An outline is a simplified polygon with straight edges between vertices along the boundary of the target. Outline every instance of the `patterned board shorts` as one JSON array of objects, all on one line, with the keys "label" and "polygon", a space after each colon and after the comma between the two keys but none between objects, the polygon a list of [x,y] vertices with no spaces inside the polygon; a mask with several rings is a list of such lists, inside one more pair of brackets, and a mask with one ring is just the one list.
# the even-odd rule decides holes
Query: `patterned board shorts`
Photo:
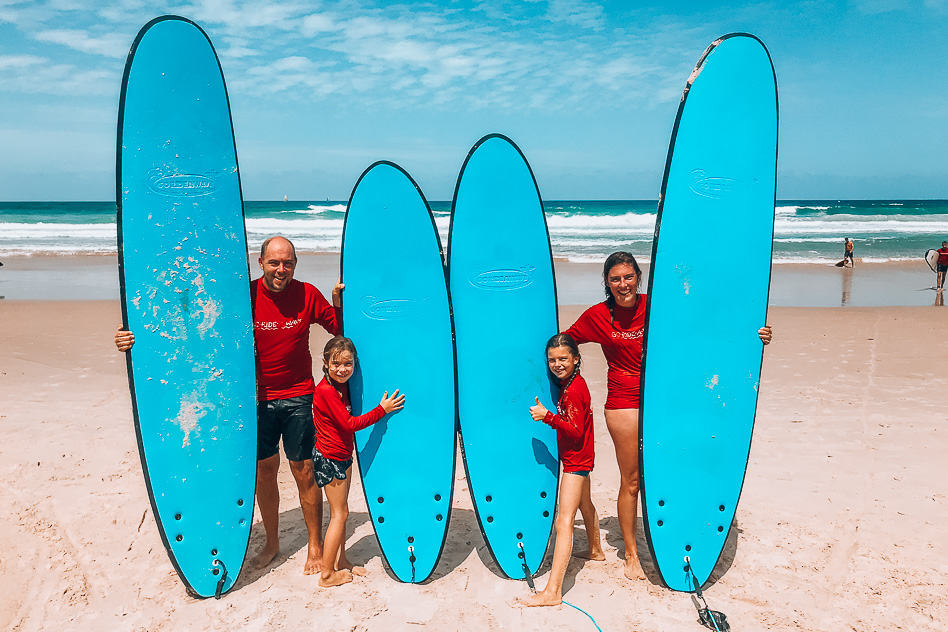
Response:
[{"label": "patterned board shorts", "polygon": [[328,458],[324,456],[314,447],[313,452],[313,467],[315,480],[319,488],[323,488],[335,479],[344,480],[347,478],[346,473],[353,462],[351,458],[344,461],[340,461]]}]

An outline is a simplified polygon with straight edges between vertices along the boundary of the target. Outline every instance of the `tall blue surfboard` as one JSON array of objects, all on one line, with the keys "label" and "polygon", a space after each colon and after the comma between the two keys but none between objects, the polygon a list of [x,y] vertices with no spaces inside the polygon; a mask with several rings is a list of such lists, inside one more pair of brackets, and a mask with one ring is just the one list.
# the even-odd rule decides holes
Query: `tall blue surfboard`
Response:
[{"label": "tall blue surfboard", "polygon": [[777,145],[777,99],[775,74],[768,51],[756,37],[736,33],[714,41],[702,56],[687,83],[672,134],[660,200],[653,247],[646,331],[640,433],[643,509],[648,543],[664,583],[673,590],[690,591],[706,583],[721,554],[736,510],[746,470],[754,422],[763,348],[756,331],[766,322],[771,266]]},{"label": "tall blue surfboard", "polygon": [[507,137],[492,133],[478,141],[468,155],[457,181],[449,235],[449,285],[455,321],[458,392],[458,416],[467,476],[480,528],[493,558],[508,577],[519,579],[533,576],[541,564],[548,545],[555,509],[559,468],[555,430],[531,418],[529,408],[538,396],[547,408],[554,409],[558,392],[546,367],[545,342],[558,331],[557,304],[551,251],[542,203],[533,173],[518,147]]},{"label": "tall blue surfboard", "polygon": [[358,463],[370,516],[382,553],[396,577],[403,582],[422,582],[431,575],[443,550],[452,502],[456,447],[454,354],[451,318],[440,240],[430,209],[417,185],[399,166],[389,162],[377,162],[361,175],[351,195],[346,215],[342,248],[343,316],[345,335],[353,340],[358,354],[357,370],[349,384],[353,414],[362,414],[377,406],[383,392],[398,389],[406,396],[405,408],[356,433]]},{"label": "tall blue surfboard", "polygon": [[203,597],[222,594],[234,585],[246,555],[252,519],[256,468],[255,366],[246,242],[237,159],[229,105],[222,72],[209,38],[194,22],[167,15],[147,23],[133,43],[125,69],[119,107],[116,180],[119,268],[124,326],[135,334],[135,344],[126,357],[140,456],[155,519],[172,564],[191,595]]}]

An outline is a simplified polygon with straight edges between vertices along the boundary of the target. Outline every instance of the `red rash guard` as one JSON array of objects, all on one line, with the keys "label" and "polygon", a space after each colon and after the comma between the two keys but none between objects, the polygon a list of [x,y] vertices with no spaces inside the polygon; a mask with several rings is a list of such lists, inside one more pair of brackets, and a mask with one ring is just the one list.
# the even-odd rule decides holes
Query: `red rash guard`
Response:
[{"label": "red rash guard", "polygon": [[571,384],[561,392],[556,414],[548,412],[543,421],[557,430],[557,442],[564,473],[570,473],[580,471],[592,471],[594,464],[594,436],[590,394],[586,383],[581,375],[576,375]]},{"label": "red rash guard", "polygon": [[271,292],[259,278],[250,283],[257,361],[258,401],[269,401],[311,394],[314,389],[311,354],[309,348],[309,326],[314,323],[321,324],[330,334],[337,335],[341,329],[341,311],[332,307],[318,290],[310,284],[293,279],[284,291],[277,293]]},{"label": "red rash guard", "polygon": [[346,461],[352,457],[354,445],[354,433],[378,422],[386,415],[381,405],[360,416],[352,416],[348,384],[332,385],[325,376],[315,387],[313,402],[313,410],[316,433],[315,447],[324,457],[338,461]]},{"label": "red rash guard", "polygon": [[936,251],[940,254],[939,255],[937,263],[941,265],[948,265],[948,248],[940,248]]},{"label": "red rash guard", "polygon": [[572,337],[579,344],[593,342],[601,345],[608,364],[607,395],[605,409],[639,409],[642,353],[647,298],[645,294],[638,294],[633,308],[626,308],[616,305],[614,309],[614,318],[610,317],[609,309],[605,302],[589,307],[579,318],[574,325],[564,332]]}]

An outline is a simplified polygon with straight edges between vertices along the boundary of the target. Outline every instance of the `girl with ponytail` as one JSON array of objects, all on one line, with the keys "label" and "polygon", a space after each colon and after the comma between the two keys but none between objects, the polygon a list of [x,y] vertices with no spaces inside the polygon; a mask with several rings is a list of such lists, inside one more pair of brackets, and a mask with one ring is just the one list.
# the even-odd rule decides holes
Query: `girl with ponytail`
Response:
[{"label": "girl with ponytail", "polygon": [[556,537],[551,574],[545,589],[520,602],[528,606],[548,606],[561,604],[562,587],[573,544],[573,524],[577,510],[581,511],[590,549],[579,556],[599,561],[606,559],[601,546],[597,513],[591,499],[589,475],[594,465],[594,444],[593,423],[589,390],[580,372],[581,359],[577,343],[567,334],[556,334],[546,344],[547,363],[552,374],[560,381],[561,389],[555,413],[546,409],[536,397],[536,405],[530,407],[530,413],[534,420],[546,423],[556,429],[558,449],[563,466],[563,474],[560,482],[556,526]]}]

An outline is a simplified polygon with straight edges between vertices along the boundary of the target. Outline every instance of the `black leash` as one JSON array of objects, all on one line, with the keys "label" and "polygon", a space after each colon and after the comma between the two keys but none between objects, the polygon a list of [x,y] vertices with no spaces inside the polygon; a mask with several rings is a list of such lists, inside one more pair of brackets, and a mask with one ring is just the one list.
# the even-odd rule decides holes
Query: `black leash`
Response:
[{"label": "black leash", "polygon": [[684,558],[686,572],[690,575],[694,588],[691,598],[696,608],[699,622],[705,627],[716,632],[730,632],[730,628],[725,614],[719,611],[710,610],[704,598],[698,581],[695,575],[690,561],[690,557],[686,556]]},{"label": "black leash", "polygon": [[533,576],[525,560],[525,551],[522,542],[518,542],[518,547],[520,548],[520,552],[518,555],[522,561],[522,566],[527,583],[532,592],[536,592],[535,583],[534,585]]},{"label": "black leash", "polygon": [[223,588],[225,584],[228,574],[226,567],[223,562],[219,559],[215,559],[212,563],[216,566],[220,566],[222,570],[221,576],[217,583],[216,588],[215,595],[215,599],[221,599]]}]

